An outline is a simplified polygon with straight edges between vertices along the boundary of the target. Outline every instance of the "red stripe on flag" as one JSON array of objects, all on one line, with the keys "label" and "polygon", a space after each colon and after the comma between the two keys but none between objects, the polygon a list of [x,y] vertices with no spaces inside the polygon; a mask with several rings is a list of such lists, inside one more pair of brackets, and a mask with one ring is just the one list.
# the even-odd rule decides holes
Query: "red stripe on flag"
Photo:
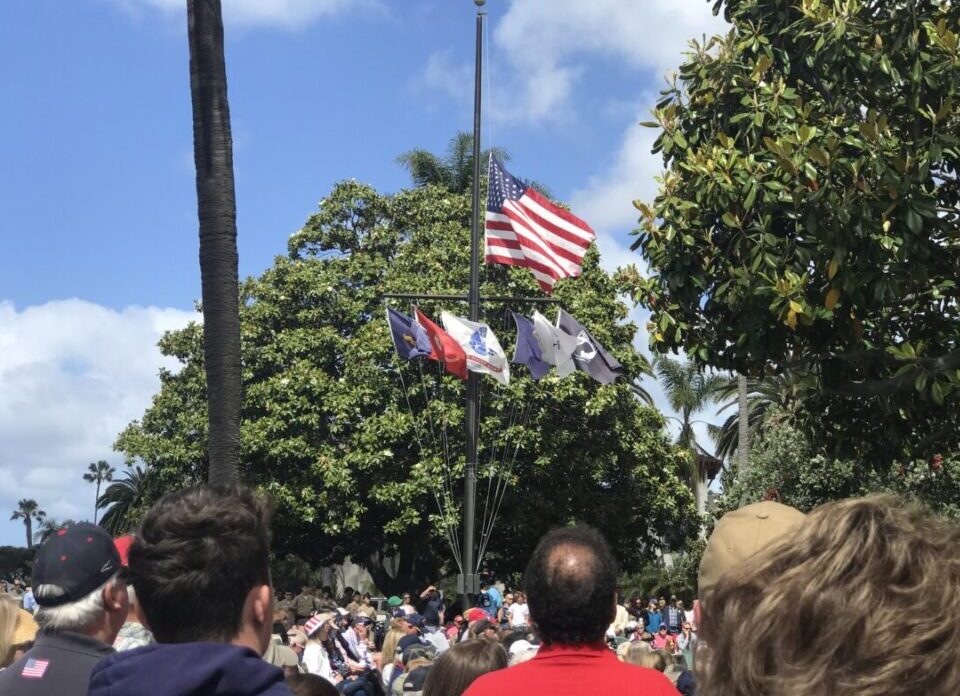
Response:
[{"label": "red stripe on flag", "polygon": [[[577,267],[582,263],[582,256],[577,256],[568,250],[556,247],[548,242],[531,224],[515,211],[505,208],[505,210],[515,225],[515,231],[518,226],[524,233],[518,233],[518,239],[521,245],[549,258],[551,262],[555,263],[562,272],[562,276],[571,276],[576,275],[575,270],[567,268],[562,262],[566,261]],[[526,213],[526,207],[522,211]]]},{"label": "red stripe on flag", "polygon": [[570,212],[554,204],[543,196],[533,189],[528,187],[523,196],[528,196],[535,201],[541,206],[561,218],[569,224],[582,230],[592,238],[596,236],[595,232],[587,223]]}]

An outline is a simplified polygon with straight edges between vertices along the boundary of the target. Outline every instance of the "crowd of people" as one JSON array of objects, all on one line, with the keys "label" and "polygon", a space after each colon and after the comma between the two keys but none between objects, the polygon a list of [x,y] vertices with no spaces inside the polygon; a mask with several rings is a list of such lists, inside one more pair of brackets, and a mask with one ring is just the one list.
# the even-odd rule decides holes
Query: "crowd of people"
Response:
[{"label": "crowd of people", "polygon": [[80,524],[58,531],[38,549],[30,580],[0,588],[0,693],[4,696],[277,696],[360,695],[503,696],[542,694],[657,696],[797,696],[809,694],[888,696],[919,693],[942,696],[960,694],[960,626],[942,612],[960,598],[960,527],[892,496],[876,496],[828,504],[807,515],[774,502],[758,503],[724,515],[710,535],[699,571],[699,599],[619,597],[616,563],[607,541],[590,526],[553,529],[538,542],[517,589],[486,580],[468,610],[445,601],[434,585],[375,604],[374,597],[348,588],[337,598],[329,588],[274,589],[269,572],[270,516],[266,500],[247,489],[200,487],[166,495],[147,513],[135,535],[114,539],[95,525]]}]

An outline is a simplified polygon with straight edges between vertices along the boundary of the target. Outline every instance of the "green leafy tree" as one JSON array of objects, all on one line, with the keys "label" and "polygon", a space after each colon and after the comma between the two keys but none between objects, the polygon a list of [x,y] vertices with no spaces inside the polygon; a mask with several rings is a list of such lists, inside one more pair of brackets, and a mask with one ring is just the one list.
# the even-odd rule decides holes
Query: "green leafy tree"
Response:
[{"label": "green leafy tree", "polygon": [[[818,389],[816,381],[807,375],[797,372],[789,372],[778,375],[769,375],[757,380],[747,380],[747,418],[744,422],[741,418],[739,379],[735,378],[723,384],[716,392],[716,399],[721,402],[719,413],[735,409],[720,426],[710,426],[709,431],[716,444],[716,455],[721,458],[733,457],[740,449],[741,424],[746,423],[751,434],[763,435],[768,425],[786,423],[797,424],[797,410],[804,400],[811,397],[811,391]],[[773,415],[777,416],[776,421],[770,420]],[[747,451],[751,448],[748,442]]]},{"label": "green leafy tree", "polygon": [[116,470],[103,459],[88,465],[88,472],[83,474],[83,480],[95,484],[96,490],[95,495],[94,524],[97,520],[97,514],[99,506],[100,492],[101,485],[105,482],[110,483]]},{"label": "green leafy tree", "polygon": [[208,473],[210,483],[228,484],[237,480],[240,451],[241,384],[242,380],[238,295],[238,263],[235,192],[232,152],[232,140],[224,52],[221,0],[187,0],[188,34],[190,53],[190,77],[199,226],[202,305],[206,330],[204,334],[204,363],[208,381],[209,452],[210,458]]},{"label": "green leafy tree", "polygon": [[107,509],[100,521],[101,526],[115,536],[120,536],[130,532],[134,527],[140,514],[145,509],[145,498],[148,490],[147,485],[147,473],[141,466],[135,466],[126,470],[124,478],[113,482],[97,500],[97,509]]},{"label": "green leafy tree", "polygon": [[671,409],[679,415],[674,419],[681,425],[675,442],[686,453],[687,465],[687,474],[694,496],[697,497],[697,484],[701,476],[699,460],[702,452],[709,454],[702,444],[697,441],[693,425],[697,422],[694,416],[701,412],[715,400],[717,392],[726,381],[722,375],[707,374],[692,360],[675,360],[663,355],[656,355],[653,364],[657,378],[663,388]]},{"label": "green leafy tree", "polygon": [[18,503],[17,509],[12,512],[11,520],[21,519],[25,526],[27,549],[33,549],[33,522],[42,523],[46,516],[45,511],[41,510],[37,502],[32,499],[21,499]]},{"label": "green leafy tree", "polygon": [[650,265],[651,277],[643,279],[634,267],[622,275],[633,285],[634,298],[652,310],[651,339],[658,352],[681,347],[702,363],[752,376],[801,369],[816,378],[820,388],[804,403],[805,429],[820,438],[835,456],[883,465],[895,459],[923,458],[960,443],[956,403],[960,361],[960,290],[956,285],[960,259],[960,185],[957,178],[960,123],[960,4],[930,0],[871,2],[720,0],[715,6],[733,26],[728,34],[695,45],[654,112],[661,132],[655,146],[667,166],[654,204],[635,202],[642,215],[637,245]]},{"label": "green leafy tree", "polygon": [[[245,394],[242,435],[242,478],[269,492],[276,500],[276,557],[292,554],[317,567],[349,557],[368,568],[381,592],[409,589],[451,570],[444,534],[460,517],[463,439],[463,383],[426,361],[398,364],[384,317],[384,293],[458,292],[467,286],[470,198],[431,186],[385,196],[355,181],[338,184],[269,270],[244,284],[241,308]],[[506,493],[485,561],[488,568],[507,574],[521,568],[538,537],[553,525],[588,519],[608,535],[627,566],[653,556],[661,544],[680,546],[699,526],[691,498],[680,483],[684,456],[664,438],[662,416],[636,400],[628,380],[603,388],[582,374],[533,382],[524,368],[515,368],[509,387],[483,379],[478,527],[493,512],[486,488],[502,480]],[[182,361],[179,372],[161,371],[162,388],[143,417],[121,433],[116,446],[131,460],[139,458],[150,468],[147,497],[205,478],[207,464],[202,326],[195,324],[162,338],[161,351]],[[597,251],[586,255],[582,277],[557,283],[555,295],[636,377],[644,367],[631,342],[635,332],[613,279],[599,267]],[[534,279],[525,269],[487,266],[481,294],[523,296],[537,293]],[[488,305],[485,317],[506,347],[514,340],[508,309],[529,313],[535,307]],[[425,302],[422,310],[435,318],[441,309],[461,310],[456,305]]]},{"label": "green leafy tree", "polygon": [[725,472],[723,492],[714,511],[718,516],[729,510],[764,499],[774,499],[806,512],[826,502],[878,492],[890,492],[919,501],[938,513],[953,517],[960,517],[960,458],[934,454],[930,459],[883,467],[864,467],[858,461],[834,458],[810,442],[802,432],[791,424],[789,414],[775,408],[768,415],[768,426],[756,440],[750,454],[750,466],[746,472]]},{"label": "green leafy tree", "polygon": [[0,577],[9,581],[14,578],[20,578],[29,577],[34,557],[34,550],[20,547],[4,546],[0,546]]},{"label": "green leafy tree", "polygon": [[[406,168],[410,174],[414,184],[419,187],[430,186],[438,186],[444,188],[452,193],[467,194],[472,191],[473,171],[473,134],[460,131],[449,142],[447,152],[443,157],[420,148],[407,151],[397,157],[397,162]],[[491,153],[503,161],[509,161],[509,155],[499,147],[481,152],[481,168],[485,171],[485,166]]]}]

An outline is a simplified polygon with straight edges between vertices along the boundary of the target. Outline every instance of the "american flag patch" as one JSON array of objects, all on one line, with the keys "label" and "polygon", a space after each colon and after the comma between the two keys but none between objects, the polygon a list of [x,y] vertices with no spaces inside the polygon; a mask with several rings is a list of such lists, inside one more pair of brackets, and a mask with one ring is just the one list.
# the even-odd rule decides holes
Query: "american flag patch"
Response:
[{"label": "american flag patch", "polygon": [[43,660],[29,659],[25,664],[20,675],[24,678],[33,679],[41,679],[44,675],[46,670],[49,665],[49,660]]}]

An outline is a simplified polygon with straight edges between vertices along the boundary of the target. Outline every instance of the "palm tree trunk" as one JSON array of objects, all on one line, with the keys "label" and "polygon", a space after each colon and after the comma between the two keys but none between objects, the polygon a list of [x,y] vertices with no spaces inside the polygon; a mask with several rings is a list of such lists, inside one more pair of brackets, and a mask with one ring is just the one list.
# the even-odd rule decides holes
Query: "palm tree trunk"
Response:
[{"label": "palm tree trunk", "polygon": [[28,551],[33,548],[32,523],[30,516],[29,515],[25,518],[24,522],[26,530],[27,544]]},{"label": "palm tree trunk", "polygon": [[209,483],[227,484],[237,481],[240,451],[241,381],[237,232],[231,133],[224,54],[221,0],[187,0],[190,55],[190,69],[200,246],[200,260],[204,322],[204,356],[207,381],[209,442]]},{"label": "palm tree trunk", "polygon": [[749,421],[748,398],[748,387],[746,375],[738,374],[738,454],[739,476],[745,475],[748,468],[749,446]]},{"label": "palm tree trunk", "polygon": [[98,511],[97,504],[99,500],[99,495],[100,483],[99,478],[96,483],[95,501],[94,516],[94,521],[93,519],[94,524],[97,524]]}]

